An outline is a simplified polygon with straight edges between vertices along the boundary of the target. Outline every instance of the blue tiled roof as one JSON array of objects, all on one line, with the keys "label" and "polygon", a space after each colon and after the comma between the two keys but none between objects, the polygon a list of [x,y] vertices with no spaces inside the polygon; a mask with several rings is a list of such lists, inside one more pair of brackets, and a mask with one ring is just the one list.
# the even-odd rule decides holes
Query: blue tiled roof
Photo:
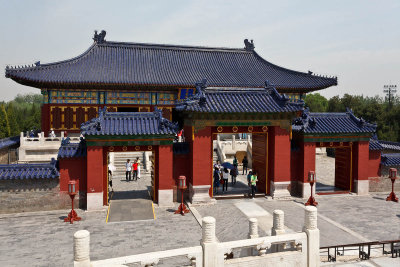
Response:
[{"label": "blue tiled roof", "polygon": [[51,163],[35,164],[20,164],[0,165],[0,180],[21,179],[47,178],[55,178],[59,177],[59,173],[56,167],[56,162],[53,158]]},{"label": "blue tiled roof", "polygon": [[83,138],[79,143],[71,143],[69,137],[67,137],[62,143],[59,149],[58,155],[57,159],[64,158],[71,158],[82,157],[86,157],[86,151],[87,153],[86,146],[86,142]]},{"label": "blue tiled roof", "polygon": [[16,137],[12,137],[1,139],[0,140],[0,149],[1,149],[15,145],[19,145],[20,143],[20,137],[18,136],[14,136]]},{"label": "blue tiled roof", "polygon": [[381,145],[380,141],[381,143],[381,141],[377,139],[376,135],[374,135],[374,136],[370,138],[369,145],[369,150],[382,150],[385,148]]},{"label": "blue tiled roof", "polygon": [[293,121],[292,126],[293,131],[302,132],[306,134],[322,134],[326,133],[331,134],[363,133],[374,133],[376,129],[376,125],[367,122],[360,118],[355,117],[355,116],[349,108],[347,112],[339,113],[311,113],[306,109],[301,116]]},{"label": "blue tiled roof", "polygon": [[177,104],[176,109],[181,111],[202,112],[231,113],[264,113],[287,112],[295,112],[303,109],[304,102],[302,101],[295,103],[290,102],[288,96],[279,94],[268,82],[266,88],[212,88],[208,88],[204,85],[207,81],[203,80],[203,82],[196,84],[196,94],[180,103]]},{"label": "blue tiled roof", "polygon": [[400,153],[400,144],[399,142],[385,141],[379,140],[380,145],[384,148],[383,149],[388,150],[399,151]]},{"label": "blue tiled roof", "polygon": [[400,166],[400,153],[393,153],[391,154],[382,154],[381,157],[381,164],[385,166]]},{"label": "blue tiled roof", "polygon": [[82,124],[81,129],[81,133],[86,136],[87,135],[175,135],[177,131],[177,125],[162,117],[161,110],[156,109],[154,112],[108,112],[103,108],[99,113],[98,117]]},{"label": "blue tiled roof", "polygon": [[197,81],[204,78],[208,80],[209,86],[222,87],[262,87],[265,80],[269,80],[276,88],[295,89],[303,89],[303,91],[311,91],[329,87],[337,84],[337,78],[313,75],[312,72],[305,73],[291,70],[275,65],[265,60],[255,52],[252,44],[246,43],[246,48],[240,49],[170,45],[135,43],[112,42],[96,39],[94,43],[86,52],[72,59],[48,64],[41,64],[37,62],[35,66],[11,67],[6,67],[6,76],[22,84],[43,88],[94,88],[103,86],[107,84],[114,88],[118,86],[123,87],[138,85],[147,85],[154,86],[167,85],[187,87],[192,85]]}]

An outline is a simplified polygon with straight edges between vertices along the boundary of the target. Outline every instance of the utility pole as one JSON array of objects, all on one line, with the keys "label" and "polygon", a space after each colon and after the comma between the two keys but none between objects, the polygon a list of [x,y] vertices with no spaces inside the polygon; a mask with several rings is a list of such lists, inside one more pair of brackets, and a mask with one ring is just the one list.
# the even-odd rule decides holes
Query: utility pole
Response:
[{"label": "utility pole", "polygon": [[383,92],[386,93],[389,104],[389,110],[391,107],[391,103],[394,95],[397,91],[397,85],[384,85],[384,89]]}]

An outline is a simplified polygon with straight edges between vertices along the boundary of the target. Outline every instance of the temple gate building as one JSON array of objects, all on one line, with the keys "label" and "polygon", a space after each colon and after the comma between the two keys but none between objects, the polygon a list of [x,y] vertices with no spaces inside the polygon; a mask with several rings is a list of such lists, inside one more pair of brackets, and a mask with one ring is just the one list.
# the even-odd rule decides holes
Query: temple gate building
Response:
[{"label": "temple gate building", "polygon": [[[60,191],[65,193],[69,179],[79,180],[80,198],[85,202],[87,209],[96,209],[108,204],[107,152],[148,151],[153,153],[154,169],[152,173],[151,195],[154,201],[166,206],[174,204],[177,176],[186,175],[189,187],[189,198],[192,203],[208,203],[213,201],[213,142],[219,134],[246,133],[252,136],[252,168],[258,172],[258,192],[278,198],[285,198],[295,194],[306,198],[309,194],[308,172],[315,171],[315,148],[320,147],[336,148],[337,155],[335,163],[335,185],[348,192],[368,194],[368,178],[379,173],[380,156],[370,154],[369,140],[375,132],[376,126],[355,117],[350,109],[344,113],[312,113],[304,109],[303,97],[307,93],[337,85],[337,78],[317,76],[310,72],[304,73],[291,70],[275,65],[265,60],[255,52],[254,44],[246,39],[244,48],[238,49],[114,42],[106,41],[104,31],[94,36],[94,43],[86,52],[74,58],[49,64],[38,63],[28,67],[6,67],[6,76],[21,84],[39,88],[44,98],[42,109],[42,131],[46,133],[52,128],[57,131],[80,132],[85,138],[79,143],[63,142],[58,155],[60,178]],[[175,135],[180,129],[184,130],[184,142],[175,142]]]}]

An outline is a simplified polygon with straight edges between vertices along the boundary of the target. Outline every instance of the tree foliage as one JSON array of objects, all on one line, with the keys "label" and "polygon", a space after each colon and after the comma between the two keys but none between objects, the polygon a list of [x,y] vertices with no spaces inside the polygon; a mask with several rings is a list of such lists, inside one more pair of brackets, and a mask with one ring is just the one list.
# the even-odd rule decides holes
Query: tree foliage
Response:
[{"label": "tree foliage", "polygon": [[[350,108],[357,117],[361,117],[369,122],[377,124],[377,134],[379,139],[384,140],[400,142],[400,100],[398,96],[394,98],[391,105],[383,98],[378,96],[372,97],[368,97],[357,95],[353,95],[345,94],[343,97],[335,96],[328,100],[317,93],[315,94],[310,94],[306,96],[305,101],[306,106],[309,107],[311,112],[345,112],[346,108]],[[326,109],[324,109],[326,103]]]},{"label": "tree foliage", "polygon": [[4,138],[12,136],[17,136],[21,131],[24,132],[32,130],[39,130],[40,128],[41,112],[40,108],[42,101],[42,94],[28,94],[22,95],[18,94],[13,100],[6,103],[0,103],[0,138]]}]

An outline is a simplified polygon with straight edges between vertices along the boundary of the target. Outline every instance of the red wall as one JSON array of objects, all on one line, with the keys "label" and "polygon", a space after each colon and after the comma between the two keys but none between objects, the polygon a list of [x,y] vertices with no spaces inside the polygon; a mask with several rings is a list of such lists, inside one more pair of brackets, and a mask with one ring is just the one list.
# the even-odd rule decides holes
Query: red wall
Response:
[{"label": "red wall", "polygon": [[366,180],[368,179],[369,167],[369,142],[367,141],[359,141],[353,145],[353,181],[356,180]]},{"label": "red wall", "polygon": [[86,192],[87,188],[86,187],[86,158],[73,158],[69,159],[59,159],[60,185],[60,192],[68,192],[68,183],[71,179],[77,181],[77,186],[76,191]]},{"label": "red wall", "polygon": [[269,127],[269,164],[269,178],[275,182],[283,182],[290,181],[291,173],[291,151],[290,136],[288,131],[277,126]]},{"label": "red wall", "polygon": [[173,156],[172,145],[159,145],[158,147],[157,145],[157,150],[159,169],[158,184],[159,184],[157,189],[163,190],[164,189],[172,189],[175,184],[175,181],[173,175]]},{"label": "red wall", "polygon": [[103,192],[103,181],[104,177],[103,172],[103,147],[93,146],[88,146],[87,149],[87,189],[88,193],[94,193]]},{"label": "red wall", "polygon": [[[267,173],[267,168],[266,164],[267,160],[267,134],[252,134],[252,164],[253,170],[257,172],[258,179],[257,188],[258,192],[266,192],[267,186]],[[268,185],[268,192],[270,191],[269,184]]]},{"label": "red wall", "polygon": [[[315,152],[316,148],[316,144],[313,142],[303,142],[301,146],[301,159],[300,161],[301,167],[298,169],[302,171],[298,178],[300,182],[307,183],[308,183],[308,179],[309,171],[315,171],[316,157]],[[318,178],[318,174],[316,174],[317,180]],[[293,159],[296,160],[298,159]]]},{"label": "red wall", "polygon": [[380,169],[381,155],[381,151],[369,151],[369,156],[368,173],[368,177],[379,177],[380,175]]},{"label": "red wall", "polygon": [[189,181],[189,177],[191,177],[191,169],[190,154],[185,154],[181,155],[177,154],[173,154],[173,177],[175,181],[175,186],[177,182],[177,178],[182,175],[186,177],[187,181]]},{"label": "red wall", "polygon": [[[191,174],[192,178],[192,185],[212,185],[212,136],[210,127],[206,127],[205,129],[200,130],[194,134],[194,139],[192,142],[191,148],[192,170]],[[212,188],[210,188],[210,196],[212,192]]]}]

